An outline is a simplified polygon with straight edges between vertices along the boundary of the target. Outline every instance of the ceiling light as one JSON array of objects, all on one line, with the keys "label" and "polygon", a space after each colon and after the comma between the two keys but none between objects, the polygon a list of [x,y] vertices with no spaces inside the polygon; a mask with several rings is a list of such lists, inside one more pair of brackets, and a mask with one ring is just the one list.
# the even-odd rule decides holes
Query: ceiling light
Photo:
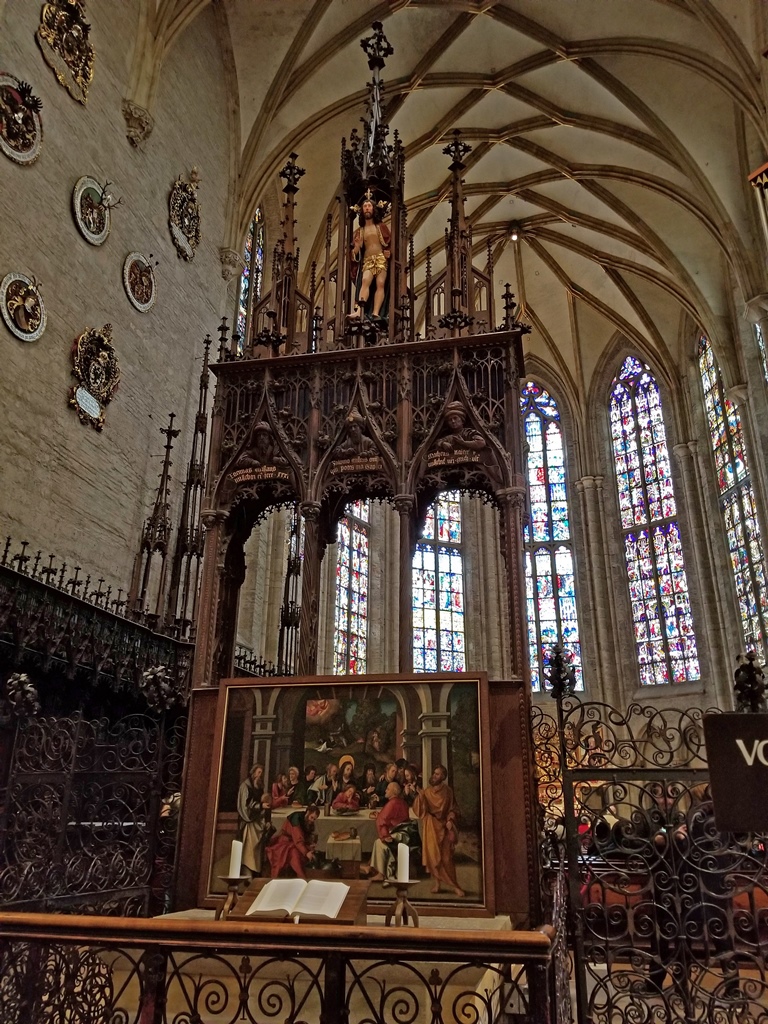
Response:
[{"label": "ceiling light", "polygon": [[510,224],[510,237],[512,241],[517,241],[519,237],[519,227],[516,223]]}]

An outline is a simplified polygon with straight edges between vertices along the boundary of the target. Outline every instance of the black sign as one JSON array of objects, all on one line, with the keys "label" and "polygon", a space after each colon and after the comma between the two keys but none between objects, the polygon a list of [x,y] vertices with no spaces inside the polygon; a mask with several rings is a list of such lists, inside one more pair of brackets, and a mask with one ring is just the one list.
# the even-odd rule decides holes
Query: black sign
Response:
[{"label": "black sign", "polygon": [[768,713],[727,713],[706,715],[704,719],[704,730],[716,827],[724,832],[768,831]]}]

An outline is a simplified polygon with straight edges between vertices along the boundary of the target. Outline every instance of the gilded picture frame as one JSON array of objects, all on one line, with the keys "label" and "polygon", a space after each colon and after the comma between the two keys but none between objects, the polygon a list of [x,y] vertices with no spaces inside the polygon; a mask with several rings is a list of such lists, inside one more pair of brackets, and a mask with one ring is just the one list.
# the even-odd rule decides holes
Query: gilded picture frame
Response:
[{"label": "gilded picture frame", "polygon": [[[399,798],[407,802],[410,813],[394,834],[407,844],[412,885],[408,898],[425,913],[487,915],[494,912],[490,776],[487,734],[487,678],[482,674],[450,674],[403,676],[302,677],[226,680],[221,685],[214,745],[215,767],[211,780],[201,876],[201,902],[209,905],[226,891],[221,877],[227,873],[232,839],[253,840],[256,868],[245,873],[276,877],[295,872],[270,846],[283,845],[280,834],[291,831],[291,819],[302,815],[310,802],[321,808],[314,824],[316,859],[306,863],[307,877],[366,877],[366,868],[373,864],[379,817],[388,802],[383,787],[391,774],[400,788]],[[302,803],[293,800],[288,782],[288,801],[280,806],[280,776],[297,766],[304,781],[309,766],[317,773],[308,785],[327,776],[333,764],[354,780],[362,805],[344,809],[342,801],[301,796]],[[254,828],[243,816],[253,766],[263,766],[258,804],[266,793],[272,805],[267,816],[256,811]],[[389,874],[377,882],[374,871],[368,895],[369,904],[390,903],[394,894]],[[366,770],[372,766],[380,796],[370,804],[364,795]],[[447,777],[440,780],[440,765],[447,769]]]}]

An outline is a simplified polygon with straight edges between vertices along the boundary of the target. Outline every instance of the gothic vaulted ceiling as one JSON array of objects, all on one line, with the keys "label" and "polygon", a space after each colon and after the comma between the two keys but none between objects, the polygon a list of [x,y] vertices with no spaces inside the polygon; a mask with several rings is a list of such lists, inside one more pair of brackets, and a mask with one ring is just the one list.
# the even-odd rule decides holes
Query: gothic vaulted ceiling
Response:
[{"label": "gothic vaulted ceiling", "polygon": [[[388,119],[407,149],[406,197],[421,277],[428,245],[438,268],[448,211],[448,159],[442,151],[456,127],[473,149],[467,160],[466,193],[478,263],[491,245],[497,294],[509,280],[533,329],[527,341],[529,352],[548,364],[582,402],[605,347],[619,333],[659,365],[681,364],[693,320],[707,329],[726,360],[733,345],[727,318],[762,287],[755,242],[757,226],[746,175],[765,158],[767,125],[761,74],[762,5],[736,0],[323,0],[220,0],[216,10],[230,56],[240,158],[231,245],[238,248],[255,204],[275,187],[276,173],[293,150],[306,170],[298,197],[298,233],[304,269],[321,254],[326,215],[334,210],[341,138],[360,122],[369,72],[359,41],[379,19],[395,51],[384,72]],[[178,27],[206,6],[205,0],[158,0],[169,8]]]}]

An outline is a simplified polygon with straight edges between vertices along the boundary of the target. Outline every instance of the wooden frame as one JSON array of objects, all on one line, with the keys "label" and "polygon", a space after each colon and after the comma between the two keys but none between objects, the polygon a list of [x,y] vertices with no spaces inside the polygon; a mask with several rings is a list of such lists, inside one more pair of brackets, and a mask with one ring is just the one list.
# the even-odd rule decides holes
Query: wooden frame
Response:
[{"label": "wooden frame", "polygon": [[[457,876],[466,895],[459,896],[443,883],[441,893],[431,894],[433,880],[415,853],[411,860],[422,883],[414,886],[410,897],[429,913],[483,916],[495,913],[492,798],[487,678],[484,673],[444,673],[431,675],[314,676],[258,679],[246,678],[223,680],[219,689],[198,884],[198,905],[212,906],[223,897],[224,888],[218,877],[226,871],[231,839],[238,835],[237,790],[254,762],[264,764],[268,792],[277,772],[297,763],[303,769],[311,755],[320,774],[341,756],[354,756],[356,776],[367,761],[383,768],[387,762],[401,757],[421,770],[425,787],[437,764],[446,764],[461,816],[454,858]],[[353,820],[362,827],[363,863],[367,861],[376,824],[363,809]],[[318,822],[318,834],[351,825],[353,818],[325,816]],[[373,883],[368,903],[391,903],[393,890]],[[332,715],[314,725],[307,702],[331,708]],[[377,710],[381,727],[359,736],[361,723],[375,724]],[[273,823],[280,827],[286,813],[297,808],[288,807],[284,812],[273,812]],[[331,733],[331,726],[346,725],[346,731]]]}]

